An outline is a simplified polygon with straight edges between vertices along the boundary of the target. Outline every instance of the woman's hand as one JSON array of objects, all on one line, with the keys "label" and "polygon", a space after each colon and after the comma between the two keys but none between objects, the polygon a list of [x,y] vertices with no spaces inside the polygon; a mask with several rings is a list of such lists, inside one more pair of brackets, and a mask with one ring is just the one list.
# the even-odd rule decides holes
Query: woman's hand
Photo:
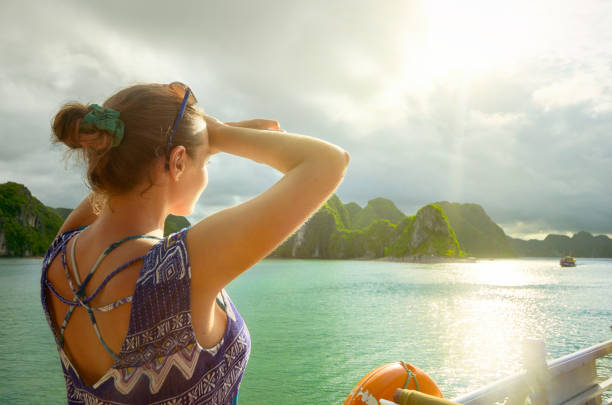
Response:
[{"label": "woman's hand", "polygon": [[207,126],[209,145],[212,154],[215,154],[219,152],[214,146],[214,139],[224,126],[240,127],[261,130],[268,130],[282,132],[287,132],[280,128],[278,121],[265,119],[253,119],[236,122],[222,122],[212,116],[203,114]]},{"label": "woman's hand", "polygon": [[214,140],[224,127],[223,123],[212,116],[203,113],[203,117],[205,121],[207,129],[207,140],[209,149],[210,156],[220,152],[215,146]]},{"label": "woman's hand", "polygon": [[240,127],[256,129],[263,130],[272,130],[282,132],[287,132],[280,128],[278,121],[274,120],[262,119],[253,119],[236,122],[222,122],[215,118],[209,115],[204,114],[204,118],[206,122],[209,132],[216,130],[221,126],[226,125],[236,127]]}]

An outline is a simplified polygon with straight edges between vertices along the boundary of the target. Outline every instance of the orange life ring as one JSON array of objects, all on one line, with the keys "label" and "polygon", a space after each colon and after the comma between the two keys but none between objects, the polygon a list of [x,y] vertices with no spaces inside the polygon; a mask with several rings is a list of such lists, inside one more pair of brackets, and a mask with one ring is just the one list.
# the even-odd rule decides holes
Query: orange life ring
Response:
[{"label": "orange life ring", "polygon": [[379,405],[379,400],[382,399],[393,401],[393,396],[396,389],[409,389],[419,391],[434,396],[442,398],[443,396],[435,382],[422,370],[408,363],[402,362],[395,362],[378,367],[370,372],[358,382],[346,399],[343,405]]}]

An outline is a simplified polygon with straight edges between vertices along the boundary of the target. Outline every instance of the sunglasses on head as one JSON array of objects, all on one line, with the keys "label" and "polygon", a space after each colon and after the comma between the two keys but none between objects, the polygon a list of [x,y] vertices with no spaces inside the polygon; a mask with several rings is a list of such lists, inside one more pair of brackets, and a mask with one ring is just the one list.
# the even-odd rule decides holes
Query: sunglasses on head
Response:
[{"label": "sunglasses on head", "polygon": [[[178,96],[183,98],[176,118],[173,125],[171,133],[168,140],[166,154],[169,159],[170,149],[173,141],[174,136],[182,119],[187,105],[192,105],[197,103],[197,99],[189,87],[184,84],[180,82],[173,82],[167,85],[170,91]],[[166,164],[167,168],[169,168],[169,160]]]}]

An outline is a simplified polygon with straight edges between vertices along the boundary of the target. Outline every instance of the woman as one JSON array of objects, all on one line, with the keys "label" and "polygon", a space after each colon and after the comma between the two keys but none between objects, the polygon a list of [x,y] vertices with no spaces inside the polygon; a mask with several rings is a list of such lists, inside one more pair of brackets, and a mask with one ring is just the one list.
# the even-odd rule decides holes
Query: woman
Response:
[{"label": "woman", "polygon": [[[333,144],[308,136],[286,133],[276,121],[260,119],[223,123],[203,113],[190,89],[177,81],[168,85],[152,84],[131,86],[110,97],[102,106],[73,103],[63,106],[53,120],[54,139],[83,154],[87,167],[87,180],[93,192],[68,216],[43,261],[41,297],[44,311],[55,338],[66,380],[68,403],[174,403],[231,404],[237,401],[238,389],[250,351],[250,338],[246,326],[224,289],[232,280],[268,255],[320,208],[342,181],[349,159],[348,153]],[[269,165],[285,175],[266,191],[241,204],[220,211],[162,239],[164,222],[168,214],[189,215],[207,184],[207,165],[211,156],[222,151]]]}]

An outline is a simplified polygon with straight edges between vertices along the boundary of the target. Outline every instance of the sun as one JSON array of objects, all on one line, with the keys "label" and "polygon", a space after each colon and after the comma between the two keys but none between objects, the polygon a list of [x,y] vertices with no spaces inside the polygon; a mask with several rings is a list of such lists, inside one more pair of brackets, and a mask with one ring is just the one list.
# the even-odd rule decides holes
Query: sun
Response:
[{"label": "sun", "polygon": [[424,0],[421,4],[418,29],[412,29],[406,36],[406,55],[405,64],[410,74],[419,77],[419,81],[444,81],[459,77],[466,79],[472,79],[496,71],[511,71],[523,59],[532,53],[541,40],[548,23],[529,3],[517,0],[512,2],[473,0],[452,1],[448,0]]}]

